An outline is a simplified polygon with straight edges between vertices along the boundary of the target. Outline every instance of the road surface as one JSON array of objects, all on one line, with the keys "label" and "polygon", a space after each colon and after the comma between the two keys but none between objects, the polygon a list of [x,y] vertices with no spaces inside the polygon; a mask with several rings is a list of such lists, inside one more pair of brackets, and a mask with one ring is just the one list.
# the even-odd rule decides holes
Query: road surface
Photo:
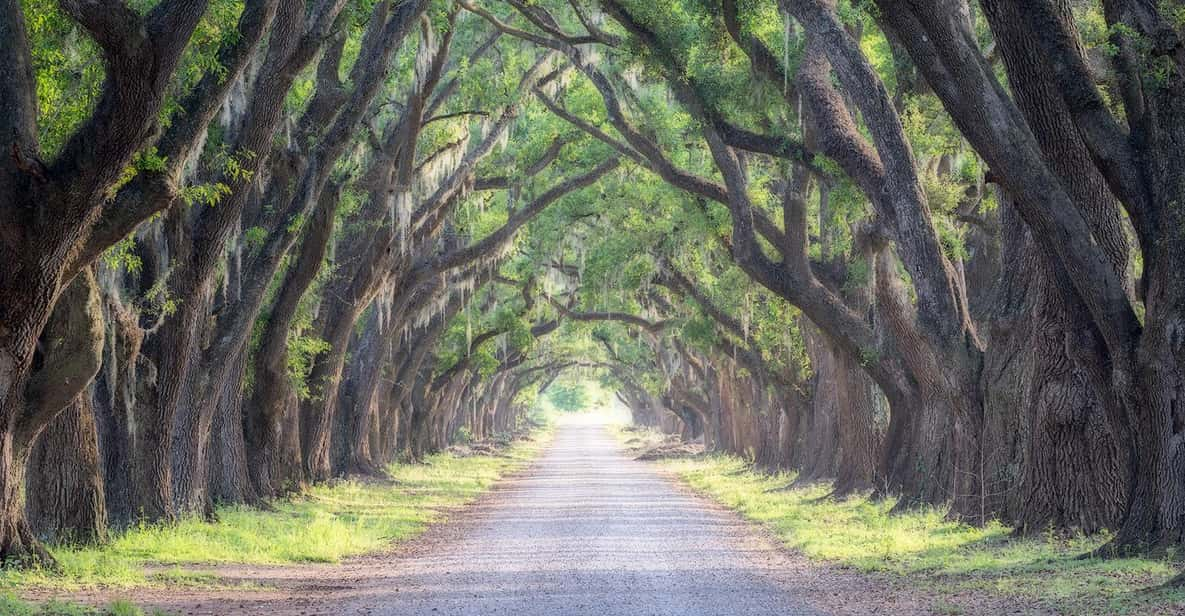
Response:
[{"label": "road surface", "polygon": [[630,459],[602,424],[562,424],[549,447],[527,473],[509,481],[461,534],[403,562],[398,573],[373,586],[352,593],[346,613],[397,615],[426,614],[472,615],[499,614],[519,616],[560,614],[681,616],[739,614],[791,616],[816,613],[768,574],[767,548],[753,547],[746,523],[676,488],[650,464]]}]

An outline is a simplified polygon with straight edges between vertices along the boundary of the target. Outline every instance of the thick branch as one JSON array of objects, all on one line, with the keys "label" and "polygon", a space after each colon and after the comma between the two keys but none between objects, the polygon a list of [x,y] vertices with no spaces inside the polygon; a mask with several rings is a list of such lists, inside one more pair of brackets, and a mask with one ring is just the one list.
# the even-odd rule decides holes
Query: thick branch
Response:
[{"label": "thick branch", "polygon": [[493,253],[506,244],[521,227],[543,211],[552,203],[567,194],[591,185],[617,167],[620,161],[614,157],[604,162],[589,172],[569,179],[550,189],[535,199],[526,207],[514,212],[506,224],[477,243],[433,259],[429,268],[434,272],[440,272],[455,268]]},{"label": "thick branch", "polygon": [[261,40],[272,24],[279,0],[251,0],[245,5],[237,27],[238,34],[233,43],[219,50],[218,63],[225,70],[208,72],[188,95],[179,102],[179,111],[157,145],[158,154],[165,160],[166,168],[159,172],[141,172],[111,200],[104,204],[101,216],[84,247],[73,259],[73,268],[77,269],[90,263],[103,251],[130,234],[143,222],[173,204],[182,180],[180,176],[196,145],[200,142],[231,88],[239,79],[249,60],[255,53]]},{"label": "thick branch", "polygon": [[1017,196],[1020,214],[1035,234],[1051,244],[1117,361],[1126,363],[1134,357],[1134,344],[1143,328],[1128,297],[1125,285],[1100,246],[1093,242],[1088,224],[1043,160],[1040,149],[1018,109],[1007,96],[979,52],[970,29],[952,16],[950,7],[934,0],[878,0],[882,15],[898,35],[959,128],[993,170],[1008,193]]}]

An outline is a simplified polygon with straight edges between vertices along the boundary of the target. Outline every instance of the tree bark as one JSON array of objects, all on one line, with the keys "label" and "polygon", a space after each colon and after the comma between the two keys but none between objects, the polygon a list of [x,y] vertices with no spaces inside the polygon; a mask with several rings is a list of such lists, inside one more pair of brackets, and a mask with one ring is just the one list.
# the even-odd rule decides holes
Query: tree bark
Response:
[{"label": "tree bark", "polygon": [[36,441],[30,459],[30,473],[27,489],[27,510],[35,533],[41,538],[54,544],[71,543],[87,544],[104,542],[107,538],[107,516],[98,440],[91,401],[90,391],[83,393],[49,424]]},{"label": "tree bark", "polygon": [[248,459],[243,429],[243,397],[242,382],[245,365],[245,351],[240,351],[233,359],[232,377],[224,382],[218,397],[212,425],[208,458],[209,462],[207,500],[214,504],[257,504],[259,499],[250,482],[248,470]]}]

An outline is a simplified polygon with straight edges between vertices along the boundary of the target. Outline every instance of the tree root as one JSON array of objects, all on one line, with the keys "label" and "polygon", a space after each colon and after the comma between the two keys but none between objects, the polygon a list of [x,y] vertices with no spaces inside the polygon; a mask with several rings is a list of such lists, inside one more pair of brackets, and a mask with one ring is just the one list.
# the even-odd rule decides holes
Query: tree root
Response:
[{"label": "tree root", "polygon": [[0,547],[0,560],[4,567],[23,569],[40,568],[56,572],[61,570],[60,565],[33,533],[26,520],[21,516],[17,521],[9,523],[3,543]]}]

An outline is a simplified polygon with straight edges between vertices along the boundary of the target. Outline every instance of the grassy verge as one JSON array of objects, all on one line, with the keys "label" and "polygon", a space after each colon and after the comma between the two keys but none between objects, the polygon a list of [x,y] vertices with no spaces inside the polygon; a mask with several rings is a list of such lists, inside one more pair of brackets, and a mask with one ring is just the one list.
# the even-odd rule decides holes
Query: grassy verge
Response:
[{"label": "grassy verge", "polygon": [[703,445],[685,443],[676,435],[665,434],[655,428],[626,425],[612,428],[618,440],[628,454],[640,460],[650,460],[669,459],[701,456],[703,452]]},{"label": "grassy verge", "polygon": [[[103,608],[96,608],[58,601],[49,601],[41,604],[37,604],[24,601],[10,594],[0,595],[0,614],[7,616],[146,616],[146,612],[126,601],[116,601]],[[153,611],[152,616],[165,613]]]},{"label": "grassy verge", "polygon": [[713,455],[688,459],[666,460],[661,463],[696,490],[741,513],[745,517],[764,524],[786,544],[810,558],[868,572],[880,572],[895,576],[943,597],[971,590],[1022,599],[1069,614],[1127,613],[1134,614],[1180,614],[1185,608],[1185,592],[1174,590],[1148,590],[1168,580],[1178,569],[1170,562],[1145,559],[1098,560],[1078,558],[1105,541],[1106,537],[1048,537],[1011,539],[1009,529],[997,523],[978,528],[945,520],[942,511],[932,510],[889,516],[892,502],[874,502],[860,496],[842,500],[824,499],[830,487],[820,486],[786,490],[792,475],[770,475],[753,471],[746,462],[734,457]]},{"label": "grassy verge", "polygon": [[125,587],[157,584],[173,586],[214,584],[219,580],[215,574],[186,570],[185,565],[233,564],[334,563],[350,556],[377,551],[418,535],[449,510],[471,502],[501,477],[525,466],[544,445],[550,431],[546,426],[502,449],[481,455],[435,454],[421,464],[395,464],[388,468],[391,481],[342,481],[312,488],[301,495],[274,503],[274,511],[237,507],[220,508],[217,522],[209,523],[193,517],[168,526],[144,526],[125,530],[106,545],[95,547],[51,547],[61,571],[0,570],[0,588],[17,589],[33,586],[68,589],[89,586]]},{"label": "grassy verge", "polygon": [[669,436],[654,428],[624,424],[610,426],[610,430],[620,443],[631,453],[635,453],[656,447],[667,441]]}]

